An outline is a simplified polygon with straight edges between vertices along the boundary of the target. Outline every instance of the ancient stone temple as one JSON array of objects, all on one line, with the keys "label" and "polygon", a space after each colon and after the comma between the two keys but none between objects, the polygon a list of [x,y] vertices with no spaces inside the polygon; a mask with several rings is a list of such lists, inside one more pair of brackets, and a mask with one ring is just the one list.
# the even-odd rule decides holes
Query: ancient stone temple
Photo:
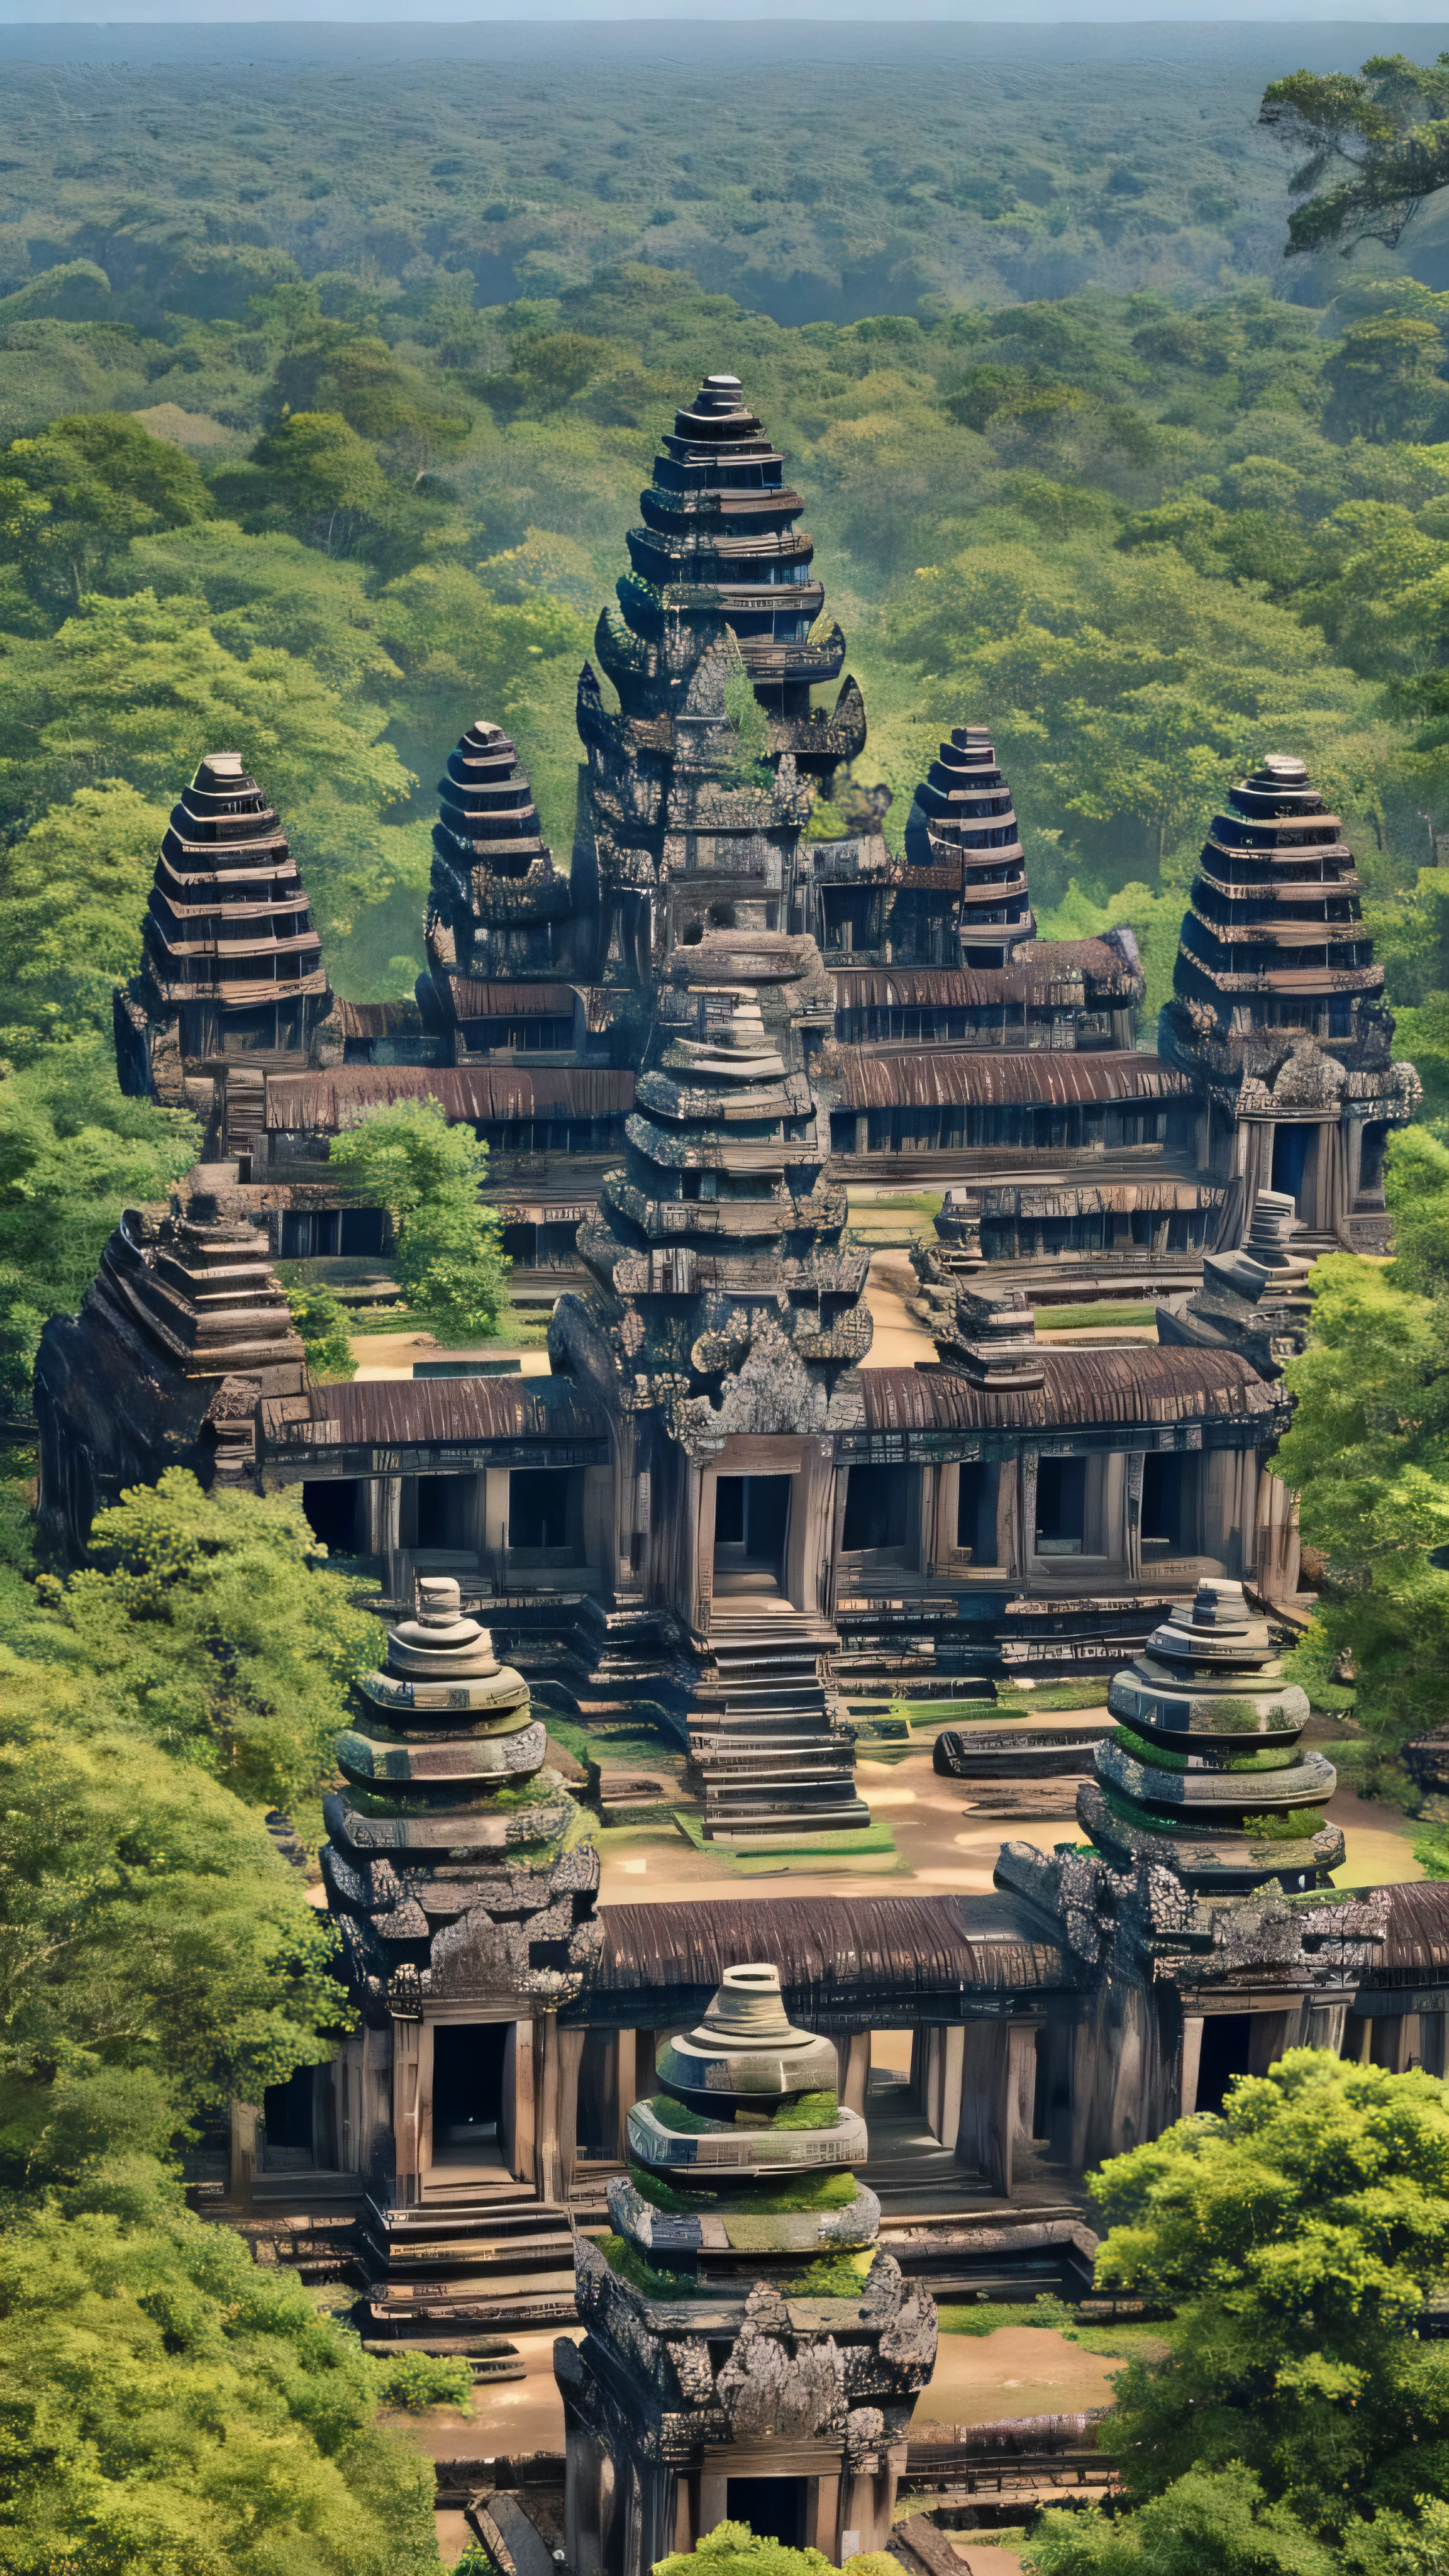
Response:
[{"label": "ancient stone temple", "polygon": [[525,771],[503,729],[481,719],[469,728],[451,754],[439,788],[441,815],[433,831],[434,858],[425,930],[428,970],[418,985],[418,1001],[426,1025],[446,1039],[449,1062],[518,1055],[576,1062],[582,1034],[583,1000],[564,980],[572,965],[574,924],[570,884],[554,870]]},{"label": "ancient stone temple", "polygon": [[644,524],[628,533],[632,571],[618,582],[618,607],[602,611],[595,638],[599,664],[619,695],[619,713],[607,711],[594,669],[586,664],[578,688],[578,726],[589,764],[583,839],[594,871],[601,922],[597,969],[606,985],[647,986],[674,947],[713,929],[788,931],[794,924],[797,850],[818,777],[863,747],[866,729],[858,689],[847,680],[831,716],[810,710],[810,685],[839,676],[845,649],[839,629],[815,635],[825,593],[811,573],[812,541],[795,526],[804,503],[783,481],[784,465],[731,376],[710,377],[661,444],[650,488],[640,496]]},{"label": "ancient stone temple", "polygon": [[668,1607],[690,1641],[683,1681],[691,1751],[706,1784],[705,1833],[750,1834],[810,1818],[817,1826],[848,1827],[867,1821],[853,1790],[849,1741],[834,1725],[817,1666],[833,1642],[829,1574],[836,1501],[832,1432],[860,1418],[859,1364],[870,1346],[871,1316],[861,1300],[869,1256],[844,1241],[845,1194],[827,1178],[828,1128],[805,1065],[805,1036],[829,1013],[828,993],[813,940],[717,933],[670,956],[642,1068],[624,1166],[605,1175],[598,1219],[580,1229],[579,1249],[595,1286],[559,1301],[549,1338],[553,1364],[592,1392],[608,1414],[615,1455],[615,1587]]},{"label": "ancient stone temple", "polygon": [[155,1482],[169,1466],[187,1466],[205,1482],[256,1481],[262,1404],[304,1402],[308,1376],[301,1342],[256,1228],[227,1214],[207,1192],[175,1199],[168,1213],[128,1209],[103,1250],[100,1268],[76,1318],[52,1318],[45,1326],[37,1359],[35,1399],[41,1434],[39,1519],[47,1544],[72,1551],[83,1547],[95,1513],[115,1503],[129,1485]]},{"label": "ancient stone temple", "polygon": [[851,2170],[869,2151],[864,2119],[838,2102],[835,2046],[788,2021],[775,1966],[730,1967],[701,2024],[669,2040],[655,2058],[658,2093],[629,2110],[627,2172],[607,2188],[613,2236],[577,2245],[578,2306],[588,2334],[554,2347],[567,2424],[566,2549],[573,2576],[642,2576],[671,2549],[687,2550],[726,2517],[794,2546],[815,2547],[834,2564],[887,2545],[912,2405],[929,2378],[938,2338],[934,2305],[876,2242],[881,2205]]},{"label": "ancient stone temple", "polygon": [[[420,1577],[418,1615],[389,1630],[386,1667],[358,1685],[359,1714],[336,1744],[346,1788],[324,1802],[323,1880],[342,1935],[346,1979],[364,2024],[331,2069],[333,2133],[370,2180],[362,2237],[373,2331],[467,2323],[490,2313],[507,2287],[481,2223],[512,2176],[520,2209],[556,2205],[573,2159],[560,2157],[558,2008],[575,1996],[601,1936],[593,1914],[600,1866],[574,1801],[550,1763],[547,1738],[520,1674],[497,1661],[488,1631],[461,1613],[456,1580]],[[524,2239],[515,2249],[516,2269],[537,2274],[539,2247]]]},{"label": "ancient stone temple", "polygon": [[1324,1886],[1344,1856],[1344,1835],[1322,1815],[1337,1783],[1333,1766],[1320,1754],[1299,1745],[1310,1707],[1300,1686],[1286,1683],[1266,1618],[1250,1607],[1238,1582],[1200,1582],[1193,1602],[1172,1608],[1129,1669],[1114,1676],[1107,1701],[1118,1731],[1097,1750],[1093,1779],[1078,1792],[1078,1817],[1093,1843],[1116,1868],[1130,1869],[1142,1859],[1169,1868],[1193,1890],[1239,1893],[1275,1881],[1288,1893]]},{"label": "ancient stone temple", "polygon": [[1384,979],[1362,921],[1360,881],[1338,817],[1329,812],[1299,759],[1276,753],[1232,789],[1209,833],[1193,883],[1174,975],[1174,999],[1162,1011],[1158,1052],[1190,1075],[1202,1106],[1196,1145],[1200,1165],[1233,1187],[1233,1222],[1223,1242],[1241,1241],[1261,1189],[1291,1196],[1309,1248],[1380,1251],[1390,1242],[1383,1195],[1384,1149],[1389,1131],[1410,1119],[1421,1093],[1411,1067],[1390,1063],[1393,1023],[1382,1004]]},{"label": "ancient stone temple", "polygon": [[117,1047],[123,1087],[177,1105],[186,1100],[185,1080],[218,1059],[299,1065],[315,1059],[319,1032],[332,1004],[319,938],[280,819],[234,751],[208,753],[174,809],[158,860],[144,932],[143,965],[128,994],[117,994]]}]

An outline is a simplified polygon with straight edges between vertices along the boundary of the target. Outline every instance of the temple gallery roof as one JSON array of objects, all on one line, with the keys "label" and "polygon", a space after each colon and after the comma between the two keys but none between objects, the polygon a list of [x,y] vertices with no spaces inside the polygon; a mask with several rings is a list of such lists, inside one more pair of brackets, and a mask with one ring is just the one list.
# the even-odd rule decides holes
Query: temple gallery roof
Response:
[{"label": "temple gallery roof", "polygon": [[981,1896],[720,1899],[705,1905],[677,1903],[614,1905],[604,1910],[604,1943],[578,2019],[676,2026],[704,2009],[727,1968],[744,1957],[776,1965],[790,2016],[844,2022],[889,2019],[892,2010],[952,2019],[968,1996],[1068,1988],[1077,1978],[1066,1950],[1016,1898],[997,1894]]},{"label": "temple gallery roof", "polygon": [[269,1442],[279,1447],[304,1446],[310,1451],[402,1445],[456,1448],[482,1443],[596,1444],[607,1436],[603,1418],[569,1381],[546,1376],[435,1381],[371,1380],[313,1388],[309,1398],[293,1407],[269,1407],[266,1426]]},{"label": "temple gallery roof", "polygon": [[450,1122],[489,1122],[553,1115],[599,1119],[625,1113],[634,1105],[634,1072],[595,1068],[558,1068],[529,1071],[508,1067],[465,1070],[399,1066],[353,1066],[326,1073],[272,1076],[267,1083],[266,1124],[269,1131],[332,1133],[356,1123],[363,1111],[380,1104],[431,1097],[439,1102]]},{"label": "temple gallery roof", "polygon": [[860,1377],[867,1430],[872,1433],[919,1431],[1033,1430],[1100,1425],[1165,1424],[1271,1417],[1281,1410],[1281,1399],[1240,1355],[1137,1344],[1107,1349],[1039,1348],[1034,1356],[1043,1376],[1040,1384],[1018,1388],[984,1388],[943,1367],[865,1368]]},{"label": "temple gallery roof", "polygon": [[1012,1105],[1055,1107],[1117,1101],[1156,1101],[1188,1095],[1192,1087],[1189,1077],[1136,1050],[1079,1055],[1063,1052],[953,1053],[880,1056],[859,1050],[839,1051],[838,1097],[841,1108],[869,1109],[899,1106]]},{"label": "temple gallery roof", "polygon": [[1365,1983],[1385,1987],[1449,1985],[1449,1884],[1428,1882],[1392,1886],[1383,1892],[1387,1913],[1387,1938]]},{"label": "temple gallery roof", "polygon": [[1056,986],[1083,986],[1130,1000],[1141,996],[1143,978],[1122,949],[1101,938],[1075,941],[1034,943],[1014,965],[994,968],[831,968],[838,1009],[919,1007],[978,1008],[1050,998]]}]

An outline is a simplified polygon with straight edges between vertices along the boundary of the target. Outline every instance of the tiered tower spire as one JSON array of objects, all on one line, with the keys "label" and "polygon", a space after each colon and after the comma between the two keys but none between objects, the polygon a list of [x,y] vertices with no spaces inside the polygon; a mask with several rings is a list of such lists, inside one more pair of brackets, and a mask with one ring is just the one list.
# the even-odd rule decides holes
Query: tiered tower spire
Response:
[{"label": "tiered tower spire", "polygon": [[1276,1879],[1289,1893],[1323,1886],[1345,1855],[1342,1830],[1326,1822],[1323,1812],[1336,1787],[1336,1772],[1323,1755],[1299,1745],[1310,1707],[1302,1688],[1285,1682],[1266,1619],[1251,1610],[1240,1583],[1217,1578],[1200,1582],[1194,1602],[1174,1607],[1130,1667],[1114,1676],[1107,1700],[1118,1731],[1097,1750],[1094,1778],[1078,1792],[1077,1819],[1105,1858],[1123,1871],[1145,1860],[1171,1869],[1191,1890],[1207,1893],[1245,1893]]},{"label": "tiered tower spire", "polygon": [[[906,859],[931,882],[920,893],[952,890],[960,963],[970,968],[1008,966],[1037,934],[1030,905],[1024,851],[1009,784],[999,766],[989,733],[980,726],[955,727],[918,789],[906,836]],[[895,953],[906,955],[903,942]]]},{"label": "tiered tower spire", "polygon": [[133,1054],[146,1022],[152,1084],[161,1097],[180,1100],[185,1073],[213,1058],[253,1057],[295,1066],[306,1061],[331,1000],[317,932],[279,816],[235,751],[208,753],[173,810],[159,856],[144,930],[143,963],[136,987],[137,1025],[122,1032]]},{"label": "tiered tower spire", "polygon": [[499,726],[480,719],[459,739],[439,784],[440,816],[432,832],[434,856],[425,934],[429,970],[417,990],[426,1025],[455,1033],[460,1024],[483,1016],[476,987],[559,975],[568,964],[572,902],[569,880],[558,875],[544,840],[528,777],[510,738]]},{"label": "tiered tower spire", "polygon": [[1331,814],[1298,758],[1270,753],[1254,773],[1231,788],[1226,811],[1215,818],[1193,882],[1174,974],[1174,994],[1206,1015],[1219,1034],[1250,1027],[1288,1030],[1339,1048],[1368,1032],[1359,1019],[1383,994],[1384,970],[1375,962],[1362,919],[1361,884],[1337,814]]},{"label": "tiered tower spire", "polygon": [[[782,713],[808,710],[810,683],[837,677],[845,654],[839,628],[813,647],[810,631],[824,608],[825,591],[813,571],[813,542],[797,525],[804,507],[802,496],[784,482],[784,460],[745,401],[739,378],[719,373],[706,377],[693,403],[677,411],[673,433],[662,439],[651,485],[640,497],[644,525],[630,531],[627,540],[636,579],[666,598],[675,587],[708,592],[732,630],[756,687],[783,692]],[[621,601],[632,624],[630,586],[621,583]]]},{"label": "tiered tower spire", "polygon": [[1205,1087],[1209,1101],[1202,1164],[1237,1183],[1240,1204],[1228,1237],[1241,1241],[1260,1189],[1279,1191],[1293,1201],[1309,1250],[1386,1251],[1391,1240],[1382,1191],[1387,1132],[1411,1118],[1421,1093],[1412,1066],[1391,1063],[1393,1021],[1382,1006],[1383,978],[1363,923],[1360,882],[1340,825],[1297,758],[1270,753],[1252,775],[1236,784],[1212,824],[1193,883],[1174,974],[1174,998],[1162,1011],[1158,1052]]},{"label": "tiered tower spire", "polygon": [[[350,1980],[366,2004],[414,2003],[446,1988],[482,1927],[500,1985],[556,2003],[575,1991],[595,1932],[590,1920],[598,1877],[598,1855],[581,1840],[581,1815],[559,1775],[549,1767],[546,1725],[532,1714],[526,1681],[497,1661],[489,1632],[462,1612],[456,1578],[419,1577],[419,1615],[388,1630],[386,1666],[358,1682],[358,1718],[337,1740],[337,1762],[349,1787],[324,1802],[323,1874],[342,1927]],[[563,1900],[563,1922],[550,1921],[547,1966],[531,1956],[529,1919]]]}]

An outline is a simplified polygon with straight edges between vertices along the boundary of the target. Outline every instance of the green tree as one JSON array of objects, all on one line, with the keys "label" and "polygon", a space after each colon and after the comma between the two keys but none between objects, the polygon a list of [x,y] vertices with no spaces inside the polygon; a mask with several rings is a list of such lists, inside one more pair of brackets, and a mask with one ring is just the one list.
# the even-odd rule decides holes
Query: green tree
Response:
[{"label": "green tree", "polygon": [[1358,75],[1297,72],[1268,86],[1258,122],[1275,130],[1289,148],[1305,156],[1289,184],[1301,201],[1290,216],[1287,256],[1333,247],[1346,256],[1363,240],[1377,240],[1394,247],[1422,202],[1449,182],[1449,55],[1441,54],[1432,67],[1418,67],[1401,55],[1371,57]]},{"label": "green tree", "polygon": [[0,2510],[0,2556],[16,2576],[53,2576],[83,2568],[115,2576],[441,2576],[434,2533],[432,2464],[376,2422],[380,2376],[353,2338],[321,2314],[294,2275],[257,2268],[241,2238],[190,2215],[173,2189],[121,2189],[104,2166],[94,2178],[37,2206],[0,2238],[0,2349],[7,2484]]},{"label": "green tree", "polygon": [[1410,1129],[1391,1145],[1386,1190],[1400,1239],[1400,1255],[1389,1268],[1337,1254],[1315,1266],[1312,1338],[1285,1376],[1296,1405],[1292,1427],[1279,1449],[1275,1469],[1299,1496],[1303,1535],[1328,1558],[1329,1572],[1305,1655],[1314,1670],[1346,1647],[1357,1671],[1355,1713],[1382,1764],[1393,1766],[1404,1741],[1449,1718],[1449,1573],[1438,1561],[1449,1539],[1449,1151],[1421,1129]]},{"label": "green tree", "polygon": [[110,1041],[113,991],[138,967],[150,881],[169,812],[119,779],[79,790],[66,804],[53,807],[0,855],[0,1055],[16,1063],[46,1043],[90,1030]]},{"label": "green tree", "polygon": [[1322,372],[1330,397],[1324,420],[1325,431],[1344,440],[1359,436],[1374,440],[1433,440],[1449,407],[1449,390],[1441,375],[1445,347],[1440,330],[1429,317],[1411,313],[1383,313],[1350,326]]},{"label": "green tree", "polygon": [[305,1279],[286,1286],[284,1293],[302,1342],[308,1367],[320,1382],[348,1381],[356,1375],[357,1362],[352,1352],[350,1334],[351,1318],[339,1298],[321,1279]]},{"label": "green tree", "polygon": [[389,1215],[395,1243],[394,1262],[406,1299],[445,1343],[495,1336],[506,1295],[507,1263],[501,1251],[501,1224],[495,1210],[482,1204],[478,1194],[486,1180],[488,1148],[465,1127],[450,1126],[440,1103],[429,1098],[396,1102],[370,1111],[332,1142],[330,1166]]},{"label": "green tree", "polygon": [[213,487],[217,503],[255,532],[279,527],[330,555],[350,552],[371,525],[386,515],[392,494],[374,450],[340,414],[308,411],[290,414],[258,441],[247,464],[217,474]]},{"label": "green tree", "polygon": [[169,803],[208,749],[237,748],[283,814],[305,868],[307,886],[327,931],[344,936],[355,910],[387,895],[390,873],[383,817],[415,784],[383,737],[387,711],[326,687],[306,659],[260,643],[244,658],[223,648],[209,627],[203,602],[180,595],[162,602],[144,590],[126,599],[95,597],[51,639],[17,639],[9,648],[0,718],[0,821],[28,819],[86,786],[119,777],[143,794]]},{"label": "green tree", "polygon": [[324,2059],[347,2007],[329,1971],[337,1948],[334,1928],[308,1901],[302,1874],[281,1857],[259,1814],[193,1762],[174,1758],[132,1724],[111,1660],[52,1659],[21,1618],[10,1623],[26,1652],[0,1645],[0,2180],[8,2186],[62,2176],[91,2155],[131,2145],[160,2154],[186,2122],[220,2117],[233,2096],[255,2101],[299,2066]]},{"label": "green tree", "polygon": [[0,1397],[13,1413],[28,1413],[35,1352],[44,1323],[52,1314],[75,1312],[95,1274],[103,1246],[126,1204],[164,1200],[170,1187],[196,1162],[201,1131],[191,1117],[123,1096],[118,1086],[111,1043],[91,1030],[70,1043],[38,1048],[30,1063],[0,1080]]},{"label": "green tree", "polygon": [[99,412],[60,418],[40,437],[14,441],[0,456],[0,557],[16,560],[39,598],[79,607],[85,594],[104,578],[116,554],[135,536],[208,518],[213,506],[197,464],[180,449],[151,435],[124,413]]},{"label": "green tree", "polygon": [[[1449,2362],[1417,2333],[1425,2299],[1449,2263],[1449,2104],[1438,2080],[1349,2064],[1320,2051],[1293,2050],[1265,2078],[1236,2080],[1221,2115],[1190,2119],[1106,2165],[1090,2186],[1110,2229],[1096,2264],[1098,2284],[1136,2292],[1175,2309],[1171,2353],[1162,2362],[1131,2361],[1115,2380],[1113,2409],[1097,2439],[1117,2460],[1135,2515],[1118,2531],[1049,2514],[1030,2555],[1041,2576],[1186,2574],[1189,2567],[1222,2566],[1236,2575],[1333,2576],[1336,2569],[1410,2569],[1421,2498],[1449,2496]],[[1442,2548],[1447,2518],[1435,2513]]]},{"label": "green tree", "polygon": [[99,1675],[118,1718],[168,1751],[199,1764],[245,1801],[287,1807],[315,1795],[320,1779],[332,1771],[332,1739],[346,1720],[348,1684],[377,1660],[381,1640],[374,1622],[354,1608],[346,1581],[317,1568],[317,1548],[296,1495],[281,1498],[203,1489],[188,1471],[172,1467],[154,1487],[136,1487],[92,1523],[87,1566],[66,1578],[41,1577],[36,1613],[19,1641],[23,1652]]},{"label": "green tree", "polygon": [[[657,2563],[652,2576],[824,2576],[832,2562],[815,2548],[797,2550],[767,2536],[756,2536],[747,2522],[724,2521],[702,2538],[692,2552],[672,2554]],[[863,2553],[850,2563],[864,2576],[891,2576],[899,2563],[887,2553]]]}]

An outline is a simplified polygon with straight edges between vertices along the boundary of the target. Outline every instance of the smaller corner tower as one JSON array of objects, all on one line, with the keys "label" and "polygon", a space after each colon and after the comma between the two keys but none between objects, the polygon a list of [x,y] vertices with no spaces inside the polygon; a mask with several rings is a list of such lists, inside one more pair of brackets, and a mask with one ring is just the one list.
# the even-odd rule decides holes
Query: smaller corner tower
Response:
[{"label": "smaller corner tower", "polygon": [[122,1089],[180,1106],[187,1100],[187,1081],[229,1061],[297,1070],[317,1060],[319,1031],[332,1005],[319,937],[279,816],[234,750],[208,753],[173,811],[157,864],[144,931],[143,964],[129,991],[116,995],[117,1057]]},{"label": "smaller corner tower", "polygon": [[1174,973],[1174,998],[1162,1011],[1158,1049],[1165,1061],[1191,1074],[1205,1100],[1198,1160],[1213,1176],[1235,1184],[1233,1220],[1218,1240],[1242,1242],[1262,1189],[1291,1198],[1309,1250],[1387,1251],[1390,1237],[1382,1186],[1387,1134],[1410,1119],[1421,1095],[1412,1067],[1391,1062],[1393,1022],[1383,1005],[1384,977],[1363,924],[1360,880],[1340,826],[1298,758],[1274,753],[1234,786],[1211,827],[1192,886]]}]

